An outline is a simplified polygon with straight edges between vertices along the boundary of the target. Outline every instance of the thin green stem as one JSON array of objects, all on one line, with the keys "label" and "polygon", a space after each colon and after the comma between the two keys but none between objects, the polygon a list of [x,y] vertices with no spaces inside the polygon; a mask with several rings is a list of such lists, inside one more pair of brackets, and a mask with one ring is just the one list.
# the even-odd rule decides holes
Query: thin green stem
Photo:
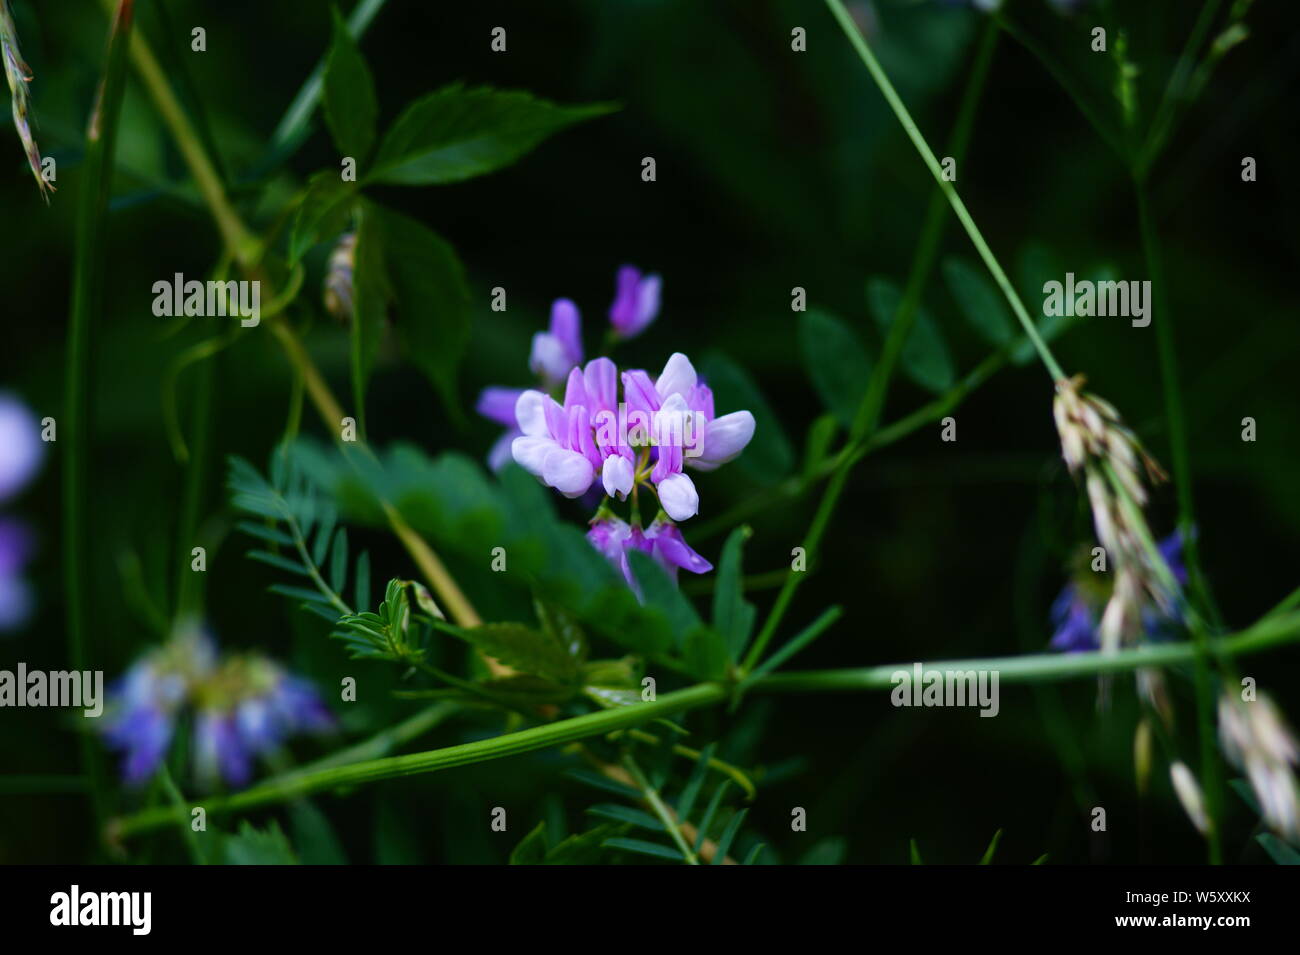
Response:
[{"label": "thin green stem", "polygon": [[[686,711],[723,702],[730,696],[730,689],[720,684],[702,683],[661,696],[657,701],[594,712],[496,737],[415,754],[382,758],[321,770],[293,772],[231,796],[211,798],[204,803],[210,814],[231,813],[284,802],[312,793],[397,777],[431,772],[507,757],[602,735]],[[998,673],[1000,683],[1030,683],[1129,672],[1140,668],[1182,665],[1193,661],[1197,650],[1189,643],[1165,643],[1112,653],[1041,654],[922,663],[922,672],[985,670]],[[747,692],[766,693],[888,690],[897,685],[898,671],[914,672],[911,662],[869,668],[781,673],[761,677]],[[1228,659],[1300,641],[1300,613],[1265,620],[1238,634],[1210,641],[1213,656]],[[131,816],[114,820],[105,834],[111,842],[175,823],[177,810],[155,806]]]},{"label": "thin green stem", "polygon": [[699,865],[699,860],[682,833],[675,815],[663,801],[659,793],[645,776],[631,755],[625,755],[622,760],[622,764],[642,794],[645,801],[662,823],[683,856],[685,863],[689,865]]},{"label": "thin green stem", "polygon": [[[234,812],[282,802],[324,790],[402,776],[432,772],[538,750],[601,735],[630,726],[639,725],[683,711],[723,701],[728,691],[720,684],[701,684],[660,696],[656,701],[596,712],[479,741],[414,754],[387,757],[310,773],[294,773],[227,797],[214,797],[204,804],[210,814]],[[111,824],[107,833],[110,842],[175,822],[176,811],[165,807],[154,807]]]},{"label": "thin green stem", "polygon": [[[102,311],[105,264],[105,220],[111,187],[115,146],[126,75],[126,49],[134,13],[133,0],[110,3],[112,15],[105,72],[88,126],[86,152],[77,211],[76,244],[66,359],[62,429],[65,464],[63,487],[63,567],[69,658],[73,670],[88,670],[86,642],[90,627],[90,583],[87,475],[92,438],[89,398],[92,388],[93,323]],[[99,753],[90,734],[81,734],[81,755],[96,818],[102,818],[101,771]]]},{"label": "thin green stem", "polygon": [[[881,358],[870,379],[850,432],[849,447],[866,445],[880,417],[892,374],[915,317],[923,288],[934,262],[946,217],[942,198],[936,194],[931,200],[903,298],[886,338]],[[982,38],[953,133],[951,148],[953,156],[962,157],[968,143],[976,109],[986,81],[997,39],[997,28],[990,23]],[[857,456],[841,456],[832,474],[802,543],[807,554],[816,556],[823,535],[835,510]],[[752,669],[775,634],[806,573],[791,570],[743,663],[744,670]],[[945,185],[941,172],[937,177],[941,187]]]},{"label": "thin green stem", "polygon": [[1054,381],[1062,379],[1065,375],[1038,331],[1027,310],[999,264],[951,182],[945,179],[941,165],[918,128],[841,0],[826,0],[827,5],[847,36],[947,199],[995,281],[1001,289]]}]

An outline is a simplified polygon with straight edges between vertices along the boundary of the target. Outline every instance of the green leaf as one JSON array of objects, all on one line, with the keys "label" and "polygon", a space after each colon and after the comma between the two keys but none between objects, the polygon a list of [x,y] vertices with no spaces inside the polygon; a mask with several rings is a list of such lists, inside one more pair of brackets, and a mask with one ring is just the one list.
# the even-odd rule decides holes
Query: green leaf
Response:
[{"label": "green leaf", "polygon": [[741,526],[732,531],[724,545],[715,584],[713,604],[713,627],[725,641],[729,658],[733,662],[739,660],[743,655],[750,638],[756,613],[754,605],[746,601],[743,594],[742,549],[744,543],[752,533],[748,526]]},{"label": "green leaf", "polygon": [[[923,307],[918,304],[909,335],[902,348],[900,359],[902,370],[917,384],[933,392],[942,394],[952,387],[955,377],[953,362],[945,341],[935,321]],[[902,291],[890,282],[880,278],[871,278],[867,284],[867,296],[870,309],[882,334],[888,335],[903,299]]]},{"label": "green leaf", "polygon": [[641,588],[646,606],[659,609],[666,615],[673,634],[674,646],[680,647],[688,633],[700,624],[699,617],[689,600],[680,590],[661,565],[652,557],[639,550],[632,549],[628,554],[629,564],[634,577]]},{"label": "green leaf", "polygon": [[350,363],[352,377],[354,412],[365,436],[365,393],[376,361],[386,325],[387,305],[391,292],[386,260],[384,228],[375,207],[367,204],[363,209],[354,249],[353,276],[353,313],[350,332]]},{"label": "green leaf", "polygon": [[515,674],[509,676],[488,680],[481,683],[482,688],[498,698],[515,706],[532,706],[565,703],[575,695],[577,687],[573,685],[563,685],[533,674]]},{"label": "green leaf", "polygon": [[832,412],[837,420],[846,427],[851,426],[866,390],[871,371],[871,362],[857,335],[844,322],[828,313],[813,309],[800,315],[798,333],[804,363],[823,405]]},{"label": "green leaf", "polygon": [[465,628],[439,623],[438,627],[454,634],[471,643],[485,654],[525,674],[532,674],[568,687],[576,684],[579,673],[579,662],[561,643],[546,634],[517,623],[490,623],[471,628]]},{"label": "green leaf", "polygon": [[463,267],[453,248],[434,232],[415,220],[372,204],[366,204],[366,216],[377,218],[383,233],[384,264],[398,314],[398,327],[406,356],[439,390],[448,407],[456,414],[460,413],[455,391],[457,369],[469,342],[469,292]]},{"label": "green leaf", "polygon": [[512,852],[509,861],[510,865],[539,865],[545,862],[547,852],[546,829],[546,823],[543,821],[533,828],[515,848]]},{"label": "green leaf", "polygon": [[814,476],[829,454],[831,444],[839,430],[836,416],[832,414],[825,414],[816,418],[808,430],[805,442],[803,469],[804,476],[810,478]]},{"label": "green leaf", "polygon": [[963,314],[971,325],[989,344],[999,347],[1009,344],[1015,338],[1016,326],[1007,304],[999,289],[987,278],[984,272],[960,259],[948,258],[941,266],[950,291]]},{"label": "green leaf", "polygon": [[734,814],[725,828],[717,844],[712,862],[713,865],[722,865],[741,826],[749,810],[744,808]]},{"label": "green leaf", "polygon": [[807,866],[842,865],[847,854],[847,841],[842,837],[828,837],[817,841],[800,859],[797,864]]},{"label": "green leaf", "polygon": [[245,820],[241,825],[238,835],[229,837],[223,842],[227,865],[298,865],[299,860],[277,822],[272,821],[266,830],[258,830]]},{"label": "green leaf", "polygon": [[347,865],[348,860],[335,832],[323,813],[312,803],[306,800],[296,800],[289,807],[293,840],[303,863],[307,865]]},{"label": "green leaf", "polygon": [[989,845],[980,861],[979,865],[989,865],[991,864],[1004,830],[999,829],[995,832]]},{"label": "green leaf", "polygon": [[366,181],[406,185],[423,185],[454,182],[495,171],[516,161],[549,136],[573,124],[608,113],[616,107],[606,104],[566,107],[517,91],[499,91],[488,88],[466,89],[458,84],[430,93],[408,105],[386,134]]},{"label": "green leaf", "polygon": [[607,803],[589,807],[586,812],[592,815],[625,823],[631,826],[655,832],[666,832],[666,827],[658,818],[642,810],[617,804]]},{"label": "green leaf", "polygon": [[735,462],[735,466],[759,483],[766,485],[774,484],[791,471],[795,459],[794,450],[774,413],[747,373],[723,353],[715,351],[706,355],[701,364],[702,376],[714,392],[716,409],[719,415],[739,410],[748,410],[753,414],[756,426],[754,436],[750,444]]},{"label": "green leaf", "polygon": [[1300,865],[1300,852],[1270,833],[1261,833],[1255,837],[1259,843],[1277,865]]},{"label": "green leaf", "polygon": [[323,95],[324,115],[332,137],[341,155],[354,158],[359,165],[367,158],[376,138],[378,106],[372,75],[359,48],[338,11],[333,9],[333,36],[325,67]]},{"label": "green leaf", "polygon": [[621,837],[605,839],[602,845],[607,848],[613,848],[653,857],[680,862],[685,861],[680,849],[643,840]]},{"label": "green leaf", "polygon": [[342,181],[339,172],[327,170],[315,174],[311,177],[295,215],[288,246],[288,263],[290,267],[296,266],[307,251],[318,243],[331,240],[347,230],[351,223],[357,191],[355,183]]},{"label": "green leaf", "polygon": [[584,833],[576,834],[565,839],[548,852],[545,861],[547,865],[582,865],[591,864],[599,860],[602,853],[601,848],[606,840],[626,831],[626,825],[615,823],[605,823]]},{"label": "green leaf", "polygon": [[682,650],[683,662],[689,674],[700,680],[721,680],[726,676],[728,665],[731,660],[727,640],[716,630],[711,627],[701,625],[687,634]]}]

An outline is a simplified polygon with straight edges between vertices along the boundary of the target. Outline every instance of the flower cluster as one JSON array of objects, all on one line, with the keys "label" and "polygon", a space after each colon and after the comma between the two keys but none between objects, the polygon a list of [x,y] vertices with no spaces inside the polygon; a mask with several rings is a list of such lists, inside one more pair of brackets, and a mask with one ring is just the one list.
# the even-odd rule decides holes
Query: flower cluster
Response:
[{"label": "flower cluster", "polygon": [[30,113],[30,96],[27,85],[33,78],[30,69],[24,61],[18,48],[17,33],[7,0],[0,0],[0,53],[11,95],[13,120],[39,188],[48,202],[48,192],[55,188],[43,177],[41,157],[31,132]]},{"label": "flower cluster", "polygon": [[[28,409],[16,397],[0,394],[0,502],[6,501],[25,487],[39,468],[43,455],[43,447],[37,422]],[[33,546],[32,534],[25,524],[15,519],[0,515],[0,632],[15,629],[26,621],[31,612],[33,600],[29,585],[22,576],[22,570],[30,558]]]},{"label": "flower cluster", "polygon": [[186,627],[167,643],[136,662],[114,687],[101,729],[109,746],[124,753],[122,772],[127,784],[138,785],[152,776],[164,759],[181,718],[193,708],[193,748],[198,777],[209,786],[221,778],[230,786],[243,786],[251,779],[253,758],[271,752],[289,736],[301,732],[322,732],[333,728],[335,722],[311,685],[257,654],[219,657],[213,640],[197,627]]},{"label": "flower cluster", "polygon": [[[548,330],[534,334],[529,361],[530,368],[547,391],[556,390],[566,382],[571,371],[582,363],[584,355],[581,336],[581,314],[572,300],[561,298],[553,302]],[[659,275],[644,275],[633,266],[625,265],[617,271],[615,297],[609,309],[611,332],[615,338],[629,339],[639,334],[658,316],[661,282]],[[493,386],[482,390],[476,408],[479,414],[502,425],[507,429],[489,452],[488,463],[497,472],[510,461],[512,441],[521,435],[516,419],[516,404],[524,389]]]},{"label": "flower cluster", "polygon": [[[609,357],[598,357],[584,363],[578,307],[565,298],[553,304],[549,329],[534,336],[529,365],[542,383],[542,389],[485,388],[477,410],[509,428],[488,458],[495,469],[510,459],[568,498],[584,497],[598,481],[605,494],[587,535],[595,547],[615,564],[635,587],[626,555],[635,548],[653,556],[674,576],[680,567],[696,573],[708,572],[712,565],[688,546],[674,522],[692,518],[699,510],[699,495],[687,470],[710,471],[737,457],[753,438],[754,416],[746,409],[717,416],[712,392],[683,353],[674,353],[656,378],[639,369],[621,371]],[[657,315],[660,298],[660,280],[626,265],[619,271],[609,316],[614,337],[627,338],[640,333]],[[640,524],[638,498],[641,489],[654,496],[661,510],[647,528]],[[631,522],[616,517],[609,503],[631,499]]]},{"label": "flower cluster", "polygon": [[[1101,649],[1100,625],[1103,611],[1112,594],[1109,578],[1089,569],[1085,563],[1062,589],[1051,609],[1051,621],[1054,628],[1051,647],[1068,653]],[[1162,639],[1173,635],[1182,622],[1178,611],[1167,612],[1157,604],[1146,604],[1141,611],[1143,632],[1148,639]],[[1187,575],[1182,557],[1183,539],[1177,531],[1158,543],[1158,548],[1174,580],[1181,586],[1187,583]]]},{"label": "flower cluster", "polygon": [[1225,694],[1220,700],[1218,709],[1220,742],[1229,762],[1246,773],[1260,806],[1261,814],[1266,822],[1291,841],[1300,842],[1300,793],[1293,770],[1300,762],[1300,747],[1275,706],[1266,696],[1246,702]]},{"label": "flower cluster", "polygon": [[1140,513],[1132,511],[1147,504],[1147,492],[1137,467],[1140,459],[1151,482],[1164,480],[1164,475],[1123,422],[1117,410],[1104,400],[1082,391],[1083,376],[1058,381],[1053,410],[1065,462],[1073,475],[1082,473],[1091,506],[1097,537],[1113,564],[1113,588],[1102,612],[1098,629],[1100,647],[1108,652],[1137,642],[1145,632],[1145,621],[1153,604],[1165,616],[1174,616],[1178,597],[1168,586],[1168,578],[1143,543],[1148,533]]}]

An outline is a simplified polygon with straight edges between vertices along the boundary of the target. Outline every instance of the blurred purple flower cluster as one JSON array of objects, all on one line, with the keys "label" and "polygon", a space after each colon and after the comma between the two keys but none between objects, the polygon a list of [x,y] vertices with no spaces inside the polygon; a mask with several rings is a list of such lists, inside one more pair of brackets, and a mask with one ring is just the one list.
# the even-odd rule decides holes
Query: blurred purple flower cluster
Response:
[{"label": "blurred purple flower cluster", "polygon": [[[39,469],[44,452],[37,419],[20,400],[10,394],[0,394],[0,504],[6,503],[27,485]],[[0,632],[10,631],[22,625],[30,616],[33,604],[31,589],[22,572],[33,552],[33,536],[28,526],[16,518],[0,515]]]},{"label": "blurred purple flower cluster", "polygon": [[325,732],[335,727],[334,719],[310,684],[257,654],[219,656],[213,639],[197,626],[182,627],[172,639],[139,659],[110,691],[109,707],[101,726],[108,746],[123,753],[122,774],[127,784],[138,785],[152,777],[164,759],[182,718],[193,712],[193,756],[200,781],[210,786],[221,780],[236,788],[251,781],[254,758],[275,750],[292,734]]}]

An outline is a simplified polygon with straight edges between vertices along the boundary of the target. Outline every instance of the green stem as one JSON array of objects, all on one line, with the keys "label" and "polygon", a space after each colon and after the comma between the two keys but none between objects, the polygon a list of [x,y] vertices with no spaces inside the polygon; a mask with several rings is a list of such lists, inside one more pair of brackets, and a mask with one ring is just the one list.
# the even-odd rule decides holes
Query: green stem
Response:
[{"label": "green stem", "polygon": [[682,854],[687,865],[699,865],[699,861],[691,846],[682,834],[675,815],[663,801],[658,792],[644,775],[630,755],[625,755],[622,761],[623,765],[641,792],[646,802],[662,823]]},{"label": "green stem", "polygon": [[[851,429],[848,447],[865,447],[879,420],[892,374],[918,309],[922,290],[933,265],[946,217],[942,198],[937,194],[932,197],[903,298],[885,341],[881,358],[871,377]],[[953,132],[951,151],[959,159],[964,155],[974,120],[975,111],[984,87],[997,39],[997,28],[990,22],[982,39]],[[853,465],[860,455],[840,456],[802,543],[807,554],[815,556]],[[773,637],[806,573],[791,570],[743,663],[744,669],[752,669]],[[945,185],[940,171],[937,177],[941,188]],[[852,36],[858,36],[854,26]]]},{"label": "green stem", "polygon": [[[387,757],[311,773],[296,773],[230,796],[207,799],[204,804],[209,814],[240,811],[263,805],[278,803],[324,790],[402,776],[424,773],[520,754],[589,738],[724,700],[728,691],[719,684],[701,684],[660,696],[658,700],[610,710],[604,710],[479,741],[414,754]],[[176,811],[165,807],[154,807],[111,824],[107,834],[110,842],[175,822]]]},{"label": "green stem", "polygon": [[[396,777],[437,771],[525,753],[601,735],[678,713],[724,702],[731,692],[722,684],[702,683],[661,696],[657,701],[595,712],[488,739],[409,755],[381,758],[323,770],[294,772],[228,797],[212,797],[203,803],[209,814],[235,812],[288,801],[311,793]],[[1195,658],[1196,649],[1188,643],[1168,643],[1112,653],[1043,654],[925,663],[922,671],[967,670],[998,671],[1000,683],[1030,683],[1132,671],[1138,668],[1187,664]],[[760,677],[747,692],[861,691],[888,690],[898,683],[893,676],[901,670],[912,673],[912,662],[858,669],[781,673]],[[1243,632],[1211,641],[1211,653],[1226,659],[1300,641],[1300,613],[1264,620]],[[178,817],[176,809],[154,807],[110,823],[106,835],[112,841],[174,824]]]},{"label": "green stem", "polygon": [[[74,670],[88,669],[86,642],[90,627],[89,604],[89,539],[87,523],[87,477],[91,439],[89,396],[92,390],[93,321],[101,312],[103,300],[105,219],[111,187],[115,141],[125,85],[125,53],[133,17],[133,0],[121,0],[120,4],[109,4],[113,12],[105,71],[94,110],[88,124],[86,153],[78,203],[72,300],[70,308],[64,391],[63,429],[65,464],[63,487],[63,554],[64,584],[70,663]],[[98,750],[90,733],[81,735],[81,754],[96,818],[102,818],[101,769]]]},{"label": "green stem", "polygon": [[1065,376],[1011,284],[952,184],[945,179],[941,165],[918,128],[854,22],[844,7],[842,0],[825,0],[828,7],[841,26],[939,186],[997,284],[1005,296],[1055,382]]}]

